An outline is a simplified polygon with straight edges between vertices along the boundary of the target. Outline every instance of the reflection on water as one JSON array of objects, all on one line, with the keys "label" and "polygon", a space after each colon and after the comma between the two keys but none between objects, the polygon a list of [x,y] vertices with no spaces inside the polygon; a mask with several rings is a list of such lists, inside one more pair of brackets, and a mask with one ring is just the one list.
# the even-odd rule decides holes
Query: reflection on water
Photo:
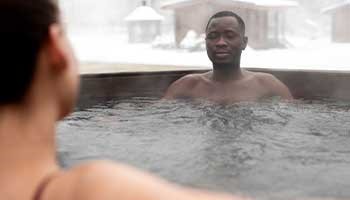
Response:
[{"label": "reflection on water", "polygon": [[242,103],[226,106],[200,102],[196,103],[180,102],[159,102],[154,99],[136,98],[124,100],[115,100],[78,111],[59,125],[58,137],[59,145],[59,155],[62,165],[69,166],[85,160],[106,158],[127,163],[152,172],[177,183],[198,187],[246,194],[259,197],[258,199],[291,199],[295,197],[325,197],[350,198],[350,123],[350,104],[338,102],[309,102],[287,103],[273,101],[258,103]]}]

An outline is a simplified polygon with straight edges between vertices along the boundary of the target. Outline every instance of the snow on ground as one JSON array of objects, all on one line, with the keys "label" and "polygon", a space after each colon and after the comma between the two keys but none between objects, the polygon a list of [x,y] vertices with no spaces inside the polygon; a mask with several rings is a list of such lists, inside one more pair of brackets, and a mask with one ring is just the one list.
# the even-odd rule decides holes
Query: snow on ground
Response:
[{"label": "snow on ground", "polygon": [[[133,64],[154,65],[177,66],[181,68],[189,68],[193,67],[202,68],[211,68],[211,63],[208,58],[205,51],[193,52],[189,52],[185,50],[176,49],[166,50],[152,48],[151,44],[127,44],[127,37],[123,37],[116,35],[100,34],[102,35],[70,35],[73,46],[76,51],[78,59],[83,63],[92,63],[115,64],[116,68],[120,64]],[[242,58],[242,67],[257,68],[299,69],[314,70],[341,70],[350,71],[350,57],[348,56],[350,51],[350,43],[332,43],[328,40],[324,39],[312,40],[304,40],[296,38],[292,39],[288,38],[294,47],[287,49],[254,50],[248,47],[243,53]],[[137,71],[137,69],[131,69],[131,71]]]}]

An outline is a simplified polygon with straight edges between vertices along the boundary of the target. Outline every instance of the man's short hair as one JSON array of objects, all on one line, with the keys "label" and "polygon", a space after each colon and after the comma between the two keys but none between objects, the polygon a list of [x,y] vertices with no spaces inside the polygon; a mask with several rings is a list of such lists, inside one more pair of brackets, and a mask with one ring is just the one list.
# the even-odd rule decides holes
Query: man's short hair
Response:
[{"label": "man's short hair", "polygon": [[26,94],[32,82],[36,68],[38,54],[44,43],[47,40],[49,28],[51,24],[58,22],[58,8],[55,0],[0,0],[0,64],[1,68],[0,83],[0,105],[16,103],[22,100]]},{"label": "man's short hair", "polygon": [[210,22],[215,18],[226,17],[234,17],[238,22],[240,28],[244,36],[245,32],[245,24],[242,18],[237,14],[231,11],[221,11],[215,14],[210,18],[208,22],[205,30],[207,31],[209,27]]}]

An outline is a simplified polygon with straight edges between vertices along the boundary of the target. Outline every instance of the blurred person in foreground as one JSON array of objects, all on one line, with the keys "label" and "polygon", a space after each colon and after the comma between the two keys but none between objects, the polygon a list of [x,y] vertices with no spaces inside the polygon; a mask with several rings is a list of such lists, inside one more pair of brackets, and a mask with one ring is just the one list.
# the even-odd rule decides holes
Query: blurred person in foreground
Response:
[{"label": "blurred person in foreground", "polygon": [[72,111],[77,97],[79,85],[79,77],[77,63],[59,19],[59,11],[55,2],[48,0],[0,0],[0,34],[1,70],[0,86],[1,90],[0,105],[0,187],[1,199],[22,200],[127,200],[173,200],[210,199],[235,200],[242,199],[226,194],[212,193],[186,188],[166,182],[166,181],[128,166],[108,161],[93,161],[65,170],[61,169],[56,160],[55,129],[56,122],[62,119]]},{"label": "blurred person in foreground", "polygon": [[213,65],[213,70],[202,74],[191,74],[183,77],[171,84],[164,95],[163,99],[176,99],[180,98],[187,99],[203,99],[220,103],[232,103],[242,101],[256,101],[265,98],[277,96],[287,100],[292,100],[293,98],[288,88],[280,81],[271,74],[254,72],[241,69],[240,64],[242,51],[246,48],[248,39],[245,35],[245,24],[241,17],[230,11],[221,11],[212,16],[209,20],[206,29],[206,44],[207,54]]}]

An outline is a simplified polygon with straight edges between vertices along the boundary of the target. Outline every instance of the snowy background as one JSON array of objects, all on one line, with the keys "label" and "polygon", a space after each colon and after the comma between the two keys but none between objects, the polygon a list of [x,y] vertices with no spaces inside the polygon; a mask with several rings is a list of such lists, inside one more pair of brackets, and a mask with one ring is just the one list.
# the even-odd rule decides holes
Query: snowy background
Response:
[{"label": "snowy background", "polygon": [[[171,66],[209,68],[211,64],[204,49],[194,51],[184,48],[174,48],[174,15],[171,11],[160,9],[161,5],[169,0],[149,0],[148,4],[165,18],[161,26],[161,34],[155,42],[132,44],[128,43],[127,25],[123,19],[142,3],[137,0],[101,0],[97,2],[93,0],[61,0],[61,6],[70,37],[79,60],[83,63],[132,64],[161,65]],[[286,38],[290,46],[285,49],[256,50],[249,47],[244,51],[242,58],[242,67],[265,68],[301,69],[318,70],[350,70],[350,59],[348,55],[350,51],[350,43],[332,43],[331,38],[331,17],[321,12],[324,8],[343,0],[298,0],[299,7],[288,10],[286,25]],[[167,48],[158,48],[162,44]]]}]

